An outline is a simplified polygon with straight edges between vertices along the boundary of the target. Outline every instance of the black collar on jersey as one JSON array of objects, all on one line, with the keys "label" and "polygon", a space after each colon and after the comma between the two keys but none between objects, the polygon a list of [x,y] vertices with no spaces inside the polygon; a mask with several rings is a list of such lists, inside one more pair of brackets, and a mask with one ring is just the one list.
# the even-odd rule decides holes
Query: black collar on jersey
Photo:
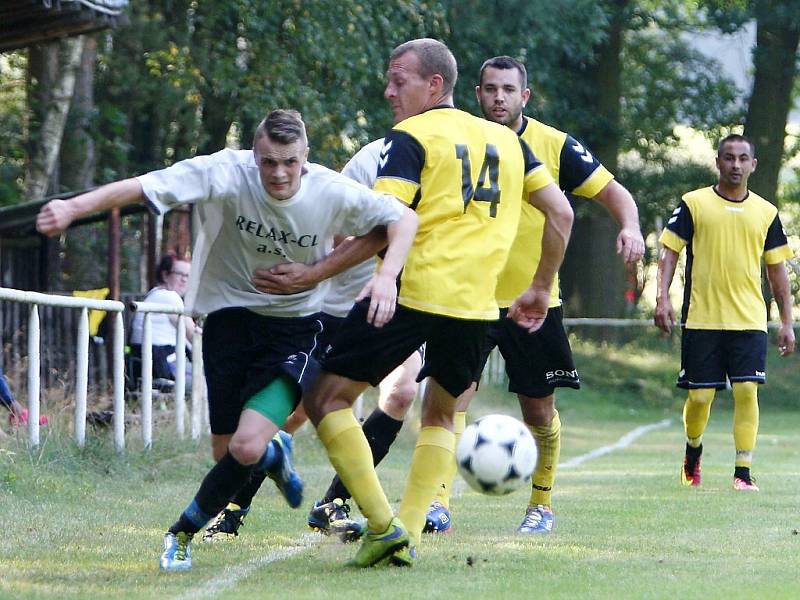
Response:
[{"label": "black collar on jersey", "polygon": [[442,109],[452,109],[456,108],[452,105],[443,104],[439,104],[432,107],[422,112],[427,112],[431,110]]},{"label": "black collar on jersey", "polygon": [[528,118],[524,115],[522,115],[522,124],[519,129],[519,130],[515,131],[518,136],[521,136],[526,129],[527,127],[528,122]]},{"label": "black collar on jersey", "polygon": [[720,193],[717,188],[717,185],[712,185],[712,189],[716,195],[727,201],[735,203],[740,203],[745,201],[749,196],[749,188],[746,194],[741,200],[737,200],[729,198]]}]

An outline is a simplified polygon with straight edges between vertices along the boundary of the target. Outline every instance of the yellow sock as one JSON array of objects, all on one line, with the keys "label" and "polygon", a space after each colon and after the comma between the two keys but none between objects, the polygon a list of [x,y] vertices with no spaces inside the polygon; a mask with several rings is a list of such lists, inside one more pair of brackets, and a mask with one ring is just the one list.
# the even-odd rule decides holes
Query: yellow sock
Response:
[{"label": "yellow sock", "polygon": [[715,388],[699,388],[689,390],[687,399],[684,406],[683,415],[686,436],[688,445],[695,448],[700,446],[702,442],[702,437],[707,425],[709,419],[711,407],[715,393]]},{"label": "yellow sock", "polygon": [[536,442],[537,450],[537,459],[531,482],[532,491],[529,501],[530,506],[542,505],[552,507],[552,490],[560,454],[560,444],[561,422],[557,409],[551,423],[542,427],[528,426]]},{"label": "yellow sock", "polygon": [[[444,506],[449,509],[449,503],[453,482],[457,471],[457,467],[454,454],[453,459],[447,469],[445,476],[437,492],[435,499],[439,501]],[[466,425],[466,412],[456,412],[454,416],[454,427],[455,443],[454,447],[457,445]]]},{"label": "yellow sock", "polygon": [[436,493],[437,487],[441,485],[443,473],[454,460],[454,434],[441,427],[422,427],[414,452],[405,490],[398,515],[407,528],[413,544],[418,546],[428,509]]},{"label": "yellow sock", "polygon": [[732,384],[734,403],[733,432],[736,451],[735,466],[751,468],[753,451],[755,447],[759,423],[759,409],[757,395],[758,383],[750,381],[745,382],[736,382]]},{"label": "yellow sock", "polygon": [[393,513],[374,469],[371,451],[362,429],[351,409],[347,408],[331,412],[322,419],[317,429],[319,437],[326,449],[330,460],[342,481],[350,492],[363,514],[367,517],[369,530],[375,532],[384,532],[393,518]]}]

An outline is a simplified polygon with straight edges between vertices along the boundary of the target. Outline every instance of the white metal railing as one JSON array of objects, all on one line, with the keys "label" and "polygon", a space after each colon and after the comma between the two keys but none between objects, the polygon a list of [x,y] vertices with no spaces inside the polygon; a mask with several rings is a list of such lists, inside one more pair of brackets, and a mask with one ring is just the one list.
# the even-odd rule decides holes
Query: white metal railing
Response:
[{"label": "white metal railing", "polygon": [[54,306],[80,309],[76,350],[76,368],[74,434],[77,445],[82,447],[85,443],[88,377],[88,355],[89,331],[88,310],[93,309],[111,312],[114,316],[113,325],[113,423],[115,448],[121,452],[124,448],[124,359],[123,355],[124,341],[124,331],[122,315],[124,304],[118,301],[56,295],[0,287],[0,299],[29,304],[30,308],[28,324],[28,368],[27,372],[29,417],[28,422],[29,443],[31,447],[38,447],[40,440],[39,422],[40,408],[40,335],[39,306]]},{"label": "white metal railing", "polygon": [[[151,314],[156,313],[183,316],[193,316],[189,313],[172,305],[141,301],[134,301],[130,303],[132,311],[143,313],[142,334],[142,364],[141,385],[142,433],[145,446],[149,448],[152,443],[152,333]],[[203,374],[202,351],[202,335],[196,327],[192,340],[192,366],[191,431],[192,439],[198,439],[202,433],[205,391],[205,380]],[[186,340],[185,321],[181,318],[177,319],[175,379],[174,395],[176,423],[176,432],[181,439],[185,436],[185,418],[186,406],[185,397],[186,357],[185,350]]]},{"label": "white metal railing", "polygon": [[[40,411],[40,327],[38,306],[54,306],[80,309],[76,350],[76,366],[74,436],[78,447],[85,444],[88,380],[89,309],[102,310],[113,313],[113,433],[115,449],[120,452],[124,450],[125,441],[124,356],[124,330],[122,314],[125,309],[123,302],[33,292],[0,287],[0,299],[31,305],[28,323],[28,422],[29,444],[36,448],[40,441],[39,421]],[[193,315],[171,305],[135,301],[130,303],[131,309],[143,313],[141,400],[142,435],[145,447],[150,448],[152,444],[152,403],[153,399],[151,314],[155,313],[188,316]],[[198,439],[208,428],[208,419],[202,353],[202,335],[196,328],[192,341],[192,357],[191,438]],[[178,319],[176,341],[176,368],[174,392],[176,424],[176,432],[182,439],[185,435],[186,335],[184,319]],[[584,318],[565,318],[562,323],[566,326],[654,327],[652,319]],[[499,352],[496,348],[489,357],[485,374],[488,383],[501,383],[505,377],[505,363]],[[773,330],[781,323],[769,322],[768,327]]]}]

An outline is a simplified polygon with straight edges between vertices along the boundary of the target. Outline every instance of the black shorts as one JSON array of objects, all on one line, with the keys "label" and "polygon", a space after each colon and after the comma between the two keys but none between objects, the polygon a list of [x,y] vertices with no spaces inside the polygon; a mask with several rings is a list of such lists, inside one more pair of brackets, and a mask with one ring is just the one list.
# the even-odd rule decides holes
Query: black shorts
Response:
[{"label": "black shorts", "polygon": [[509,392],[535,398],[541,398],[551,395],[557,387],[580,388],[580,379],[573,361],[571,349],[563,325],[563,311],[561,307],[549,308],[544,324],[535,333],[529,333],[512,320],[507,318],[508,309],[500,309],[501,317],[499,321],[492,323],[482,351],[481,372],[492,350],[498,347],[505,361],[506,372],[509,378]]},{"label": "black shorts", "polygon": [[[173,380],[174,376],[169,366],[168,356],[175,354],[175,345],[165,345],[163,346],[152,346],[152,375],[153,379],[162,379]],[[142,348],[141,344],[130,344],[130,354],[131,374],[135,386],[138,387],[138,381],[142,376]]]},{"label": "black shorts", "polygon": [[319,312],[317,316],[322,325],[322,332],[318,338],[318,345],[314,356],[319,359],[324,352],[329,348],[335,336],[345,319],[345,317],[334,316],[324,312]]},{"label": "black shorts", "polygon": [[454,397],[465,391],[479,374],[481,350],[490,322],[460,319],[413,310],[399,305],[392,319],[380,329],[367,323],[366,317],[369,306],[369,297],[355,304],[341,326],[331,346],[321,359],[323,370],[357,381],[363,381],[375,386],[425,343],[424,363],[416,381],[430,376]]},{"label": "black shorts", "polygon": [[235,433],[245,403],[280,375],[286,375],[297,384],[297,403],[302,393],[310,389],[319,373],[319,365],[313,354],[323,327],[317,316],[287,318],[263,316],[244,308],[232,308],[214,312],[207,316],[203,332],[203,348],[204,370],[208,388],[209,418],[212,433],[221,435]]},{"label": "black shorts", "polygon": [[739,331],[686,329],[682,330],[681,347],[681,370],[678,377],[677,386],[684,389],[703,388],[714,388],[718,390],[726,389],[726,377],[730,382],[745,381],[765,382],[766,368],[767,332],[752,330]]}]

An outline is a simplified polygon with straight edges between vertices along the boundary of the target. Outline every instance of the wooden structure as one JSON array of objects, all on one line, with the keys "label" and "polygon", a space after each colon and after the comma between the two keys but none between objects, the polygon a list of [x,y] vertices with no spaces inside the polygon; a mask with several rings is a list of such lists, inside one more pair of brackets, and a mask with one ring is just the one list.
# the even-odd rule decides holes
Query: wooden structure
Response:
[{"label": "wooden structure", "polygon": [[22,48],[31,45],[64,37],[85,34],[126,23],[128,19],[123,12],[129,0],[0,0],[0,52]]}]

